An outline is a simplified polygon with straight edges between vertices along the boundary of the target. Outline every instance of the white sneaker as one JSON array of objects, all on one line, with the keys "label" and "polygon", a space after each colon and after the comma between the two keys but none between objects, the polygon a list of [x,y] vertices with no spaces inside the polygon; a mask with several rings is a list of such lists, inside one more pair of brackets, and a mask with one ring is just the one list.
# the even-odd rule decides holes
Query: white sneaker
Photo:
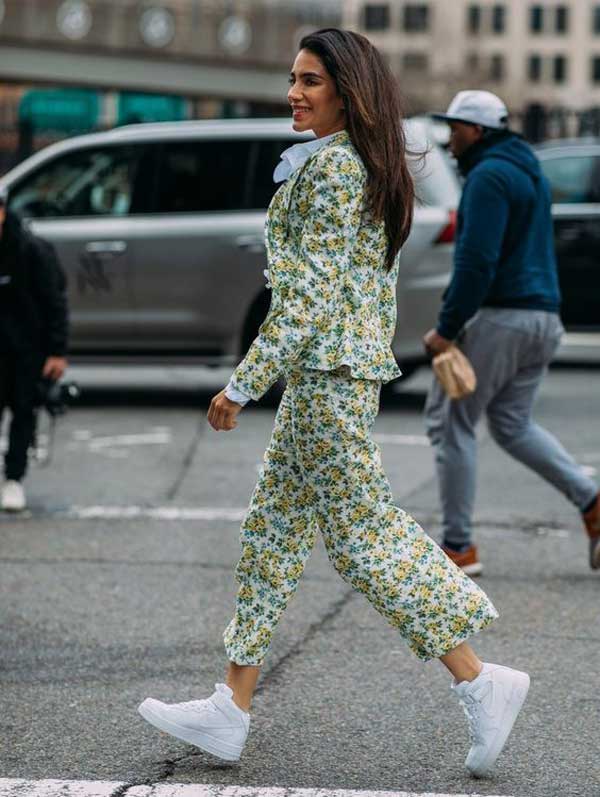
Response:
[{"label": "white sneaker", "polygon": [[452,688],[459,698],[468,720],[472,745],[464,764],[474,777],[483,777],[490,773],[506,742],[527,695],[530,679],[526,673],[493,664],[484,664],[482,671],[472,682],[452,683]]},{"label": "white sneaker", "polygon": [[167,704],[149,697],[137,708],[142,717],[157,728],[220,758],[229,761],[238,761],[248,735],[250,719],[249,715],[237,706],[232,699],[233,691],[226,684],[216,684],[214,693],[210,698],[175,704]]},{"label": "white sneaker", "polygon": [[0,499],[0,505],[3,511],[19,512],[24,510],[26,506],[26,502],[24,489],[21,483],[15,480],[7,480],[2,487]]}]

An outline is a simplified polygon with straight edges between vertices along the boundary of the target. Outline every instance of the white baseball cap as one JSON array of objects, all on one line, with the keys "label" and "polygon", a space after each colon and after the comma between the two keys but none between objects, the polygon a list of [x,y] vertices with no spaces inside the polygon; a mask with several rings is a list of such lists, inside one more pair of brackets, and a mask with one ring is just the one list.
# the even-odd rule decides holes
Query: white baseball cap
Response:
[{"label": "white baseball cap", "polygon": [[451,102],[445,114],[437,113],[430,114],[432,118],[448,122],[455,121],[479,125],[493,129],[505,129],[508,124],[508,111],[506,106],[500,98],[491,92],[480,90],[466,90],[458,93]]}]

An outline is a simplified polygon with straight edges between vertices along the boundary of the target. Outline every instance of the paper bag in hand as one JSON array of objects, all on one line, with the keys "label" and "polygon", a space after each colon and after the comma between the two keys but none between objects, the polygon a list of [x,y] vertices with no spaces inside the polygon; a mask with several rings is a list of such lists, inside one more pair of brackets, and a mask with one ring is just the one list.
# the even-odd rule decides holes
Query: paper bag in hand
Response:
[{"label": "paper bag in hand", "polygon": [[432,363],[435,374],[447,395],[452,399],[461,399],[471,394],[475,391],[477,383],[475,373],[468,359],[456,346],[452,345],[445,351],[436,355],[433,359]]}]

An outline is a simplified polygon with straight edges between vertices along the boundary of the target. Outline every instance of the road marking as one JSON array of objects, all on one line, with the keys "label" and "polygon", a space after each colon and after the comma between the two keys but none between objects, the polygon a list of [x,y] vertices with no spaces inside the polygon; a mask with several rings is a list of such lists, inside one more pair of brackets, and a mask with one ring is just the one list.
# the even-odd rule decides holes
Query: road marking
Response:
[{"label": "road marking", "polygon": [[[165,521],[224,521],[239,524],[247,514],[247,507],[163,506],[117,505],[74,505],[68,508],[49,512],[52,517],[60,517],[72,520],[126,520],[149,519]],[[546,526],[541,522],[532,527],[530,521],[526,522],[518,519],[512,522],[478,515],[475,520],[482,533],[493,536],[510,536],[523,539],[525,530],[540,537],[569,538],[573,532],[565,528]],[[0,521],[37,518],[44,516],[47,513],[26,511],[16,516],[0,512]],[[423,512],[417,512],[417,517],[421,517],[422,522],[426,522]],[[426,521],[430,524],[435,523],[435,518],[430,518]]]},{"label": "road marking", "polygon": [[185,507],[163,506],[156,507],[132,506],[111,506],[93,505],[91,506],[73,506],[64,513],[67,517],[75,519],[134,519],[143,518],[163,520],[224,520],[238,522],[244,518],[248,508],[193,507]]},{"label": "road marking", "polygon": [[56,797],[60,795],[64,797],[111,797],[119,787],[124,787],[124,783],[101,781],[74,781],[46,780],[0,779],[0,797]]},{"label": "road marking", "polygon": [[67,450],[76,450],[82,445],[86,446],[90,453],[98,454],[112,458],[127,458],[132,448],[142,446],[168,445],[172,444],[172,435],[170,427],[162,426],[156,426],[144,432],[102,436],[95,437],[89,429],[78,429],[73,431],[71,441],[67,443]]},{"label": "road marking", "polygon": [[273,787],[209,786],[178,784],[162,784],[164,785],[135,787],[127,791],[125,797],[484,797],[477,794],[456,794],[423,792],[356,790],[284,788]]},{"label": "road marking", "polygon": [[[117,792],[124,797],[248,797],[252,795],[259,797],[484,797],[478,793],[458,794],[422,792],[291,788],[243,786],[221,786],[217,784],[182,784],[174,783],[130,786],[123,782],[98,781],[48,780],[0,779],[0,797],[80,797],[110,797]],[[489,795],[486,797],[503,797],[499,795]]]},{"label": "road marking", "polygon": [[396,445],[421,446],[429,446],[430,444],[428,437],[421,435],[382,434],[373,434],[372,438],[375,442]]},{"label": "road marking", "polygon": [[129,446],[168,444],[172,441],[170,430],[162,429],[144,433],[118,435],[102,437],[92,437],[88,442],[90,449],[94,451],[109,448]]}]

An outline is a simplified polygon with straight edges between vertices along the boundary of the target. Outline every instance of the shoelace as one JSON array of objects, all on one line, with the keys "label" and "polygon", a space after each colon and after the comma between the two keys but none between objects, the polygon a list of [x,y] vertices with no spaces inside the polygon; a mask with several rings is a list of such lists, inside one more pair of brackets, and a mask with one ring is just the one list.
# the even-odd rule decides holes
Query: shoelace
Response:
[{"label": "shoelace", "polygon": [[464,712],[467,718],[468,724],[469,735],[472,743],[475,744],[481,740],[479,714],[480,702],[472,698],[468,699],[469,698],[460,700]]},{"label": "shoelace", "polygon": [[210,699],[201,699],[175,704],[172,706],[183,711],[204,711],[208,710],[212,713],[216,713],[217,709]]}]

